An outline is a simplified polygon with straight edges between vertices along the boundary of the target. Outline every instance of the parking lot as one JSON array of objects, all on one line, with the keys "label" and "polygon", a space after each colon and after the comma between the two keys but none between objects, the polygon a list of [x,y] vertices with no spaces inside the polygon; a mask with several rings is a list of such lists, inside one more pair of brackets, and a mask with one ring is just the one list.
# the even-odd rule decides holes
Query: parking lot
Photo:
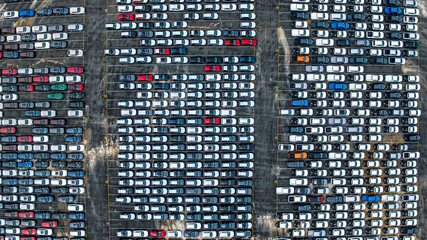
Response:
[{"label": "parking lot", "polygon": [[84,14],[83,1],[74,1],[71,5],[58,2],[47,5],[43,3],[34,5],[30,3],[4,3],[1,13],[1,37],[0,56],[2,57],[0,94],[2,99],[0,104],[1,124],[0,129],[1,135],[2,192],[0,216],[1,235],[9,239],[36,239],[60,239],[85,236],[85,169],[84,162],[85,144],[83,124],[84,112],[84,85],[83,50]]},{"label": "parking lot", "polygon": [[109,159],[109,175],[114,177],[109,178],[110,220],[111,238],[147,236],[222,238],[251,237],[252,221],[253,148],[254,100],[255,64],[254,49],[257,43],[255,39],[254,4],[249,1],[236,4],[144,4],[118,4],[111,0],[108,7],[108,47],[106,51],[108,62],[108,95],[109,137],[119,142],[119,152],[117,158]]},{"label": "parking lot", "polygon": [[315,236],[322,237],[350,237],[354,239],[399,239],[413,239],[417,231],[417,202],[419,198],[417,162],[420,157],[418,140],[420,107],[419,102],[419,77],[416,67],[413,71],[401,68],[404,63],[413,67],[418,65],[417,26],[410,25],[415,19],[408,15],[412,13],[417,14],[416,10],[404,8],[414,7],[415,2],[374,2],[367,4],[356,1],[350,3],[334,1],[314,5],[310,3],[294,2],[284,2],[280,4],[280,21],[290,47],[282,46],[279,53],[279,89],[279,152],[278,156],[279,172],[277,187],[278,237]]},{"label": "parking lot", "polygon": [[[1,70],[1,115],[2,198],[0,202],[0,238],[4,235],[12,239],[85,239],[74,235],[85,235],[86,239],[136,239],[141,236],[178,239],[190,236],[207,239],[227,238],[232,239],[250,235],[255,239],[380,239],[414,239],[414,231],[423,240],[423,210],[424,163],[422,143],[407,141],[405,137],[420,134],[422,142],[424,121],[415,124],[424,92],[422,82],[425,77],[425,58],[409,57],[416,49],[387,46],[416,40],[404,39],[404,22],[400,23],[402,31],[389,31],[398,28],[399,15],[406,22],[404,1],[400,1],[401,14],[389,4],[346,2],[237,1],[235,10],[214,10],[217,3],[197,3],[183,2],[183,12],[180,3],[167,2],[167,10],[161,3],[125,4],[97,1],[7,3],[1,13]],[[314,12],[339,15],[364,14],[365,21],[311,19]],[[5,11],[26,10],[52,9],[52,16],[23,17],[32,13],[27,11],[19,18],[3,18]],[[130,11],[147,20],[120,21],[118,9]],[[60,7],[85,7],[85,14],[61,15]],[[418,17],[420,40],[425,36],[422,12]],[[66,51],[84,49],[84,57],[70,57]],[[257,22],[254,29],[241,28],[240,22]],[[406,64],[389,65],[390,58],[403,58]],[[356,40],[378,41],[378,47],[366,46]],[[71,31],[68,24],[83,24],[83,31]],[[257,39],[256,46],[242,46],[244,39]],[[255,10],[239,10],[239,4],[254,4]],[[83,67],[83,73],[66,72],[68,67]],[[419,56],[425,55],[424,41],[419,41]],[[314,41],[311,46],[299,45],[305,37]],[[225,30],[237,30],[238,37],[228,37]],[[82,83],[84,95],[74,94],[73,88],[80,88]],[[243,31],[256,31],[256,36],[241,36]],[[36,42],[50,42],[50,49],[30,49],[47,47]],[[83,145],[86,150],[74,152],[73,146]],[[363,66],[363,72],[347,72],[362,70],[347,66]],[[319,22],[326,22],[330,25],[324,30]],[[256,13],[256,19],[240,19],[242,15],[251,18]],[[417,81],[419,65],[423,71]],[[70,55],[80,55],[79,51],[72,51]]]}]

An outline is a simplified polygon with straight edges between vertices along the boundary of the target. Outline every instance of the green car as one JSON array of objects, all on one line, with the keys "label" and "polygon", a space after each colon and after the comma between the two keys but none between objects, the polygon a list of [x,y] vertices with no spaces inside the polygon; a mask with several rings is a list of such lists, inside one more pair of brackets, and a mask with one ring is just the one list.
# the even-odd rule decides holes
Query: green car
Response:
[{"label": "green car", "polygon": [[67,86],[64,84],[56,84],[51,86],[51,90],[59,90],[57,91],[67,90]]},{"label": "green car", "polygon": [[63,99],[63,97],[64,97],[62,93],[55,93],[51,94],[48,94],[48,99],[56,100]]}]

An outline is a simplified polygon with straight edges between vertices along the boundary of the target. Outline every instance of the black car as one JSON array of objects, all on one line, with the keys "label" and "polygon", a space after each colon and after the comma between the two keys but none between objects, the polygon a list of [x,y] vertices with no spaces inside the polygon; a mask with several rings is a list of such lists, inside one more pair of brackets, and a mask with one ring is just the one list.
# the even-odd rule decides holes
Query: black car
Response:
[{"label": "black car", "polygon": [[36,85],[35,87],[35,91],[50,91],[50,85]]},{"label": "black car", "polygon": [[132,74],[128,74],[124,75],[120,75],[119,78],[120,81],[134,81],[136,80],[136,76]]},{"label": "black car", "polygon": [[365,15],[360,13],[354,13],[352,14],[347,14],[347,19],[350,21],[365,21]]},{"label": "black car", "polygon": [[390,32],[392,33],[387,33],[386,36],[390,39],[402,39],[403,37],[404,36],[400,33],[398,32]]},{"label": "black car", "polygon": [[389,6],[393,6],[397,7],[400,6],[400,0],[384,0],[383,3],[385,5]]},{"label": "black car", "polygon": [[199,56],[195,57],[190,57],[189,60],[190,63],[205,63],[205,57]]},{"label": "black car", "polygon": [[311,46],[313,44],[313,40],[308,38],[298,38],[294,39],[294,45],[309,46]]},{"label": "black car", "polygon": [[142,38],[152,38],[154,36],[154,32],[152,31],[138,31],[137,33],[137,37]]},{"label": "black car", "polygon": [[397,23],[401,23],[403,20],[402,16],[390,15],[388,16],[386,16],[385,19],[386,22]]},{"label": "black car", "polygon": [[52,9],[38,9],[37,11],[36,9],[36,14],[39,16],[48,16],[52,15]]},{"label": "black car", "polygon": [[371,57],[369,60],[370,63],[373,64],[388,64],[388,59],[384,57]]},{"label": "black car", "polygon": [[66,73],[66,68],[64,67],[52,67],[49,69],[50,73],[59,74]]},{"label": "black car", "polygon": [[69,12],[68,8],[53,8],[52,13],[56,15],[67,15]]},{"label": "black car", "polygon": [[323,56],[314,56],[316,57],[311,57],[311,62],[314,63],[329,63],[330,60],[329,57]]},{"label": "black car", "polygon": [[207,57],[206,59],[206,63],[222,63],[222,57],[218,57],[214,56],[216,57]]},{"label": "black car", "polygon": [[51,42],[50,47],[52,48],[59,49],[63,49],[67,47],[67,42],[63,41],[53,41],[55,42]]},{"label": "black car", "polygon": [[82,99],[84,96],[84,94],[80,92],[70,92],[72,93],[68,93],[68,98],[71,99]]},{"label": "black car", "polygon": [[235,30],[224,30],[223,32],[223,36],[226,37],[239,37],[239,31]]},{"label": "black car", "polygon": [[293,12],[290,14],[290,18],[293,20],[307,20],[309,18],[309,14],[306,12]]},{"label": "black car", "polygon": [[330,28],[329,27],[329,23],[324,21],[321,21],[317,22],[311,22],[311,28],[326,29]]},{"label": "black car", "polygon": [[337,40],[337,46],[350,46],[352,45],[352,41],[350,40]]},{"label": "black car", "polygon": [[407,48],[418,48],[418,42],[404,42],[404,47]]},{"label": "black car", "polygon": [[140,55],[152,55],[153,53],[153,49],[149,48],[137,48],[136,51],[137,49],[137,54]]},{"label": "black car", "polygon": [[350,59],[350,63],[366,64],[368,63],[368,59],[365,57],[351,57]]},{"label": "black car", "polygon": [[139,23],[138,26],[139,28],[144,29],[154,28],[154,23],[152,22],[141,22],[143,23]]}]

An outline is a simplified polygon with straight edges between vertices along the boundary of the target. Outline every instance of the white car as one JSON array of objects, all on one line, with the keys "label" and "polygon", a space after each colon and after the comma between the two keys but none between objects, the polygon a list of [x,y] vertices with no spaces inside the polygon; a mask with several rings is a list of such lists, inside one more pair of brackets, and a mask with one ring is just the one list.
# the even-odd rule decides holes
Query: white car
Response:
[{"label": "white car", "polygon": [[19,12],[17,11],[7,11],[5,12],[4,12],[3,16],[8,19],[11,18],[18,18],[19,16]]},{"label": "white car", "polygon": [[79,49],[71,49],[67,51],[67,55],[71,57],[79,57],[83,56],[83,50]]},{"label": "white car", "polygon": [[85,12],[85,8],[83,7],[70,7],[69,9],[69,13],[75,15],[80,14],[84,14]]}]

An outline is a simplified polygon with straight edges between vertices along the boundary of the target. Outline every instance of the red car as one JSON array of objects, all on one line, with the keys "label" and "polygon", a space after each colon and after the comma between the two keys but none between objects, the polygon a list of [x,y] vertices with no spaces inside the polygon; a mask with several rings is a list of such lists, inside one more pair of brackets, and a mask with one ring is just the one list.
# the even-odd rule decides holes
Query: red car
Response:
[{"label": "red car", "polygon": [[67,69],[67,73],[79,74],[83,73],[83,67],[68,67]]},{"label": "red car", "polygon": [[150,232],[150,236],[153,237],[164,237],[166,234],[166,232],[161,230],[151,230]]},{"label": "red car", "polygon": [[2,52],[0,52],[0,60],[2,57]]},{"label": "red car", "polygon": [[40,82],[45,83],[49,82],[49,80],[48,76],[35,76],[37,77],[33,77],[33,82]]},{"label": "red car", "polygon": [[51,125],[65,125],[65,119],[51,119],[50,122]]},{"label": "red car", "polygon": [[157,55],[169,55],[170,53],[170,49],[168,48],[158,48],[154,49],[154,54]]},{"label": "red car", "polygon": [[32,85],[23,85],[19,86],[19,91],[22,92],[30,92],[34,91],[34,86]]},{"label": "red car", "polygon": [[19,136],[21,137],[17,137],[17,141],[20,142],[27,142],[29,143],[33,141],[33,137],[31,136]]},{"label": "red car", "polygon": [[21,234],[24,235],[35,235],[36,233],[36,229],[32,228],[33,229],[21,229]]},{"label": "red car", "polygon": [[18,80],[19,83],[32,83],[32,77],[19,77]]},{"label": "red car", "polygon": [[138,81],[152,81],[153,79],[153,75],[138,75],[137,78]]},{"label": "red car", "polygon": [[17,75],[17,69],[2,69],[2,75]]},{"label": "red car", "polygon": [[57,221],[43,221],[42,223],[42,227],[50,228],[55,227],[57,227]]},{"label": "red car", "polygon": [[82,84],[69,84],[68,86],[68,90],[73,91],[81,91],[85,88],[84,87]]},{"label": "red car", "polygon": [[34,212],[19,212],[18,217],[21,218],[34,218]]},{"label": "red car", "polygon": [[19,55],[20,58],[34,58],[35,56],[35,52],[20,52]]},{"label": "red car", "polygon": [[220,122],[220,118],[205,118],[204,121],[205,124],[219,124]]},{"label": "red car", "polygon": [[237,40],[234,39],[230,40],[225,40],[225,45],[228,46],[239,46],[241,44],[240,40]]},{"label": "red car", "polygon": [[133,0],[133,4],[144,4],[148,2],[148,0]]},{"label": "red car", "polygon": [[119,16],[119,20],[122,21],[131,21],[135,19],[135,18],[134,14],[120,14]]},{"label": "red car", "polygon": [[14,127],[2,127],[4,128],[0,128],[0,133],[5,134],[7,134],[12,133],[12,134],[16,132],[16,128]]},{"label": "red car", "polygon": [[36,238],[34,237],[21,237],[20,240],[36,240]]},{"label": "red car", "polygon": [[205,72],[219,72],[221,69],[222,68],[218,65],[205,65]]},{"label": "red car", "polygon": [[242,41],[242,45],[249,46],[256,46],[257,44],[257,40],[253,39],[243,39]]}]

